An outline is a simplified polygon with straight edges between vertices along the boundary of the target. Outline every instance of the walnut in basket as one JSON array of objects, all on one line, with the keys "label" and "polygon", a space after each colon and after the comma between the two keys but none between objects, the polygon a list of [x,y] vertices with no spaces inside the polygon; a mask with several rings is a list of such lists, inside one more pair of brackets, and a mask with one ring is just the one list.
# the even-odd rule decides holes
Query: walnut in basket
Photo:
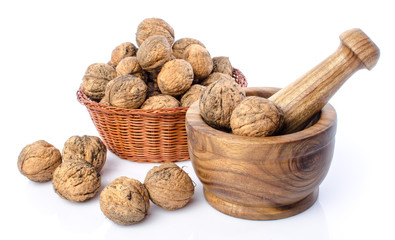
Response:
[{"label": "walnut in basket", "polygon": [[188,174],[182,169],[172,162],[168,162],[154,167],[148,172],[144,181],[144,184],[148,190],[149,196],[153,203],[167,210],[174,210],[179,209],[185,206],[190,200],[194,193],[194,186],[192,181]]},{"label": "walnut in basket", "polygon": [[195,102],[200,99],[201,96],[206,88],[206,86],[203,86],[199,84],[195,84],[191,86],[191,87],[182,97],[180,101],[182,107],[186,107],[190,106]]},{"label": "walnut in basket", "polygon": [[154,35],[147,38],[141,45],[137,53],[137,58],[140,65],[143,69],[148,71],[152,71],[161,67],[168,61],[172,60],[172,53],[171,46],[165,37],[158,35]]},{"label": "walnut in basket", "polygon": [[198,81],[205,78],[212,72],[213,68],[213,62],[209,52],[208,52],[206,48],[198,44],[191,44],[185,49],[183,59],[184,59],[189,62],[192,66],[195,77]]},{"label": "walnut in basket", "polygon": [[62,152],[63,160],[65,161],[77,159],[82,159],[86,161],[92,165],[100,172],[106,161],[107,151],[106,147],[99,137],[93,136],[89,136],[86,135],[82,136],[73,136],[68,139],[65,143]]},{"label": "walnut in basket", "polygon": [[142,43],[148,38],[151,36],[156,35],[160,35],[166,38],[170,46],[173,45],[174,41],[174,30],[167,22],[162,19],[158,18],[147,18],[142,21],[138,26],[136,36],[136,41],[138,46],[141,47]]},{"label": "walnut in basket", "polygon": [[175,98],[169,95],[160,94],[158,95],[152,96],[147,99],[143,104],[141,107],[141,109],[156,109],[175,108],[180,107],[180,102]]},{"label": "walnut in basket", "polygon": [[100,208],[104,215],[114,222],[121,225],[131,225],[142,221],[147,215],[150,205],[148,192],[143,184],[137,180],[125,177],[119,177],[107,185],[100,194]]},{"label": "walnut in basket", "polygon": [[213,60],[213,72],[217,72],[221,73],[226,74],[232,77],[233,73],[233,68],[231,63],[229,59],[229,57],[225,57],[221,56],[222,57],[214,57]]},{"label": "walnut in basket", "polygon": [[56,168],[62,163],[62,159],[60,151],[51,144],[43,140],[40,140],[35,142],[24,147],[21,152],[18,158],[18,168],[21,173],[28,178],[33,181],[40,182],[46,182],[52,180],[52,175]]},{"label": "walnut in basket", "polygon": [[182,59],[174,59],[164,64],[161,70],[158,75],[157,81],[160,91],[164,94],[174,96],[178,96],[183,94],[189,89],[192,84],[194,77],[193,70],[191,64],[186,61]]},{"label": "walnut in basket", "polygon": [[83,81],[81,86],[82,90],[85,94],[87,96],[91,99],[96,101],[100,101],[103,97],[105,92],[106,84],[117,76],[116,70],[111,66],[107,64],[103,63],[95,63],[90,65],[87,69],[83,78]]},{"label": "walnut in basket", "polygon": [[132,43],[128,42],[126,42],[119,45],[112,51],[111,58],[109,65],[115,67],[119,64],[121,60],[127,57],[135,56],[137,52],[137,50],[136,46]]},{"label": "walnut in basket", "polygon": [[53,179],[52,183],[55,191],[59,196],[67,200],[75,202],[82,202],[87,200],[95,196],[99,189],[101,185],[101,177],[97,169],[90,164],[84,160],[75,160],[71,161],[66,161],[59,165],[56,169],[53,174]]},{"label": "walnut in basket", "polygon": [[203,46],[201,47],[205,47],[203,43],[202,43],[198,40],[191,38],[183,38],[174,42],[173,47],[172,45],[173,54],[175,58],[182,59],[184,55],[184,52],[187,47],[192,44],[197,44]]},{"label": "walnut in basket", "polygon": [[259,137],[264,136],[269,136],[275,134],[280,128],[282,124],[284,119],[284,115],[283,111],[272,102],[264,98],[255,96],[249,96],[244,99],[234,110],[231,116],[230,124],[233,133],[238,135],[247,136]]},{"label": "walnut in basket", "polygon": [[228,79],[234,81],[233,77],[223,73],[217,72],[212,72],[209,76],[202,81],[201,82],[200,84],[204,86],[207,86],[221,79]]},{"label": "walnut in basket", "polygon": [[116,78],[109,82],[106,88],[105,95],[100,103],[103,104],[121,108],[134,109],[139,108],[145,100],[147,91],[147,86],[144,81],[139,78],[135,77],[131,75],[123,75]]},{"label": "walnut in basket", "polygon": [[234,109],[245,97],[245,92],[235,81],[227,79],[221,79],[216,82],[208,86],[201,96],[200,102],[199,106],[201,115],[205,122],[212,127],[221,130],[230,131],[230,121],[231,115]]},{"label": "walnut in basket", "polygon": [[132,75],[139,78],[144,81],[147,82],[148,76],[146,72],[142,69],[138,62],[137,57],[133,56],[134,57],[126,57],[120,61],[116,68],[116,71],[118,76],[125,75]]}]

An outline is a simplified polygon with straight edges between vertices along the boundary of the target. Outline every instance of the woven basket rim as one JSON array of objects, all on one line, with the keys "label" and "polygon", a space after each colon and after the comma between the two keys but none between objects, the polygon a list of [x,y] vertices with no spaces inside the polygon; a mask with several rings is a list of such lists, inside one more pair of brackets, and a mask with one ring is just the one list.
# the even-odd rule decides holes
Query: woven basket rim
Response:
[{"label": "woven basket rim", "polygon": [[189,107],[166,108],[164,109],[132,109],[120,108],[112,106],[101,104],[97,102],[92,100],[88,97],[86,95],[83,91],[81,86],[80,86],[77,92],[77,98],[80,103],[84,105],[92,105],[95,109],[100,110],[104,112],[119,114],[126,115],[146,115],[150,116],[167,115],[174,115],[185,114]]}]

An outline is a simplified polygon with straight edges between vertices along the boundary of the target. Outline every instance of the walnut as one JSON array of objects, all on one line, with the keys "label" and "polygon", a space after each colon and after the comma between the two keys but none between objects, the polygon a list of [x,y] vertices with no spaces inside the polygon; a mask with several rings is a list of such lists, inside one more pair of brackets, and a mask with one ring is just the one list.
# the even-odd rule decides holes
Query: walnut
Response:
[{"label": "walnut", "polygon": [[78,159],[82,159],[86,161],[96,168],[100,172],[106,161],[107,149],[99,137],[93,136],[89,136],[86,135],[82,136],[73,136],[68,139],[65,143],[62,151],[63,161]]},{"label": "walnut", "polygon": [[234,75],[233,74],[233,68],[229,59],[229,57],[214,57],[213,60],[213,72],[218,72],[226,74],[230,76]]},{"label": "walnut", "polygon": [[87,69],[83,78],[83,81],[81,86],[84,93],[92,100],[99,101],[103,98],[105,91],[106,86],[108,82],[115,78],[117,74],[114,68],[107,64],[101,63],[95,63],[90,65]]},{"label": "walnut", "polygon": [[250,96],[245,98],[234,110],[231,116],[230,124],[233,133],[238,135],[258,137],[269,136],[275,134],[281,128],[284,118],[284,113],[276,104],[269,100],[261,97],[254,96]]},{"label": "walnut", "polygon": [[149,197],[148,193],[144,185],[137,180],[125,177],[119,177],[107,185],[102,191],[100,195],[100,208],[104,215],[116,223],[122,225],[131,225],[142,221],[146,216],[150,206]]},{"label": "walnut", "polygon": [[175,98],[169,95],[160,94],[151,97],[146,100],[141,107],[141,109],[156,109],[175,108],[180,107],[180,102]]},{"label": "walnut", "polygon": [[200,98],[206,87],[199,84],[195,84],[191,86],[191,87],[182,97],[180,102],[182,107],[186,107],[190,106],[195,102],[200,99]]},{"label": "walnut", "polygon": [[24,147],[19,155],[17,164],[20,172],[29,179],[33,181],[40,182],[46,182],[52,180],[52,175],[55,169],[62,163],[62,159],[60,151],[51,144],[43,140],[40,140],[35,142]]},{"label": "walnut", "polygon": [[158,35],[153,36],[149,37],[141,44],[140,48],[137,53],[137,58],[140,65],[144,70],[151,71],[159,68],[168,61],[170,61],[172,57],[172,53],[171,46],[168,42],[165,37]]},{"label": "walnut", "polygon": [[185,49],[183,59],[184,59],[189,62],[192,66],[194,74],[196,79],[200,80],[205,78],[212,72],[213,68],[213,62],[211,57],[209,53],[206,49],[206,48],[198,44],[191,44]]},{"label": "walnut", "polygon": [[118,76],[125,75],[132,75],[146,82],[148,78],[148,74],[142,69],[138,62],[137,57],[133,56],[134,57],[127,57],[121,60],[118,65],[117,64],[116,71]]},{"label": "walnut", "polygon": [[123,59],[127,57],[135,56],[137,51],[137,49],[135,45],[129,42],[125,42],[116,47],[112,52],[111,57],[111,61],[110,59],[109,65],[116,67],[120,62]]},{"label": "walnut", "polygon": [[220,79],[228,79],[234,81],[233,77],[223,73],[217,72],[212,72],[207,78],[202,81],[201,82],[200,84],[204,86],[207,86],[219,80]]},{"label": "walnut", "polygon": [[144,81],[138,78],[131,75],[122,75],[110,81],[106,88],[105,95],[100,103],[121,108],[125,108],[132,109],[139,108],[146,98],[147,86]]},{"label": "walnut", "polygon": [[53,179],[52,183],[55,191],[59,196],[65,199],[75,202],[82,202],[87,200],[95,196],[99,189],[101,185],[101,177],[97,169],[90,164],[84,160],[78,160],[76,159],[72,161],[66,161],[60,164],[56,169],[53,174]]},{"label": "walnut", "polygon": [[217,129],[226,131],[230,130],[230,119],[232,112],[237,105],[245,98],[245,93],[243,89],[234,81],[226,79],[221,79],[216,82],[208,86],[201,96],[200,102],[199,106],[201,115],[205,122],[212,127]]},{"label": "walnut", "polygon": [[191,38],[183,38],[174,42],[173,47],[172,45],[173,54],[175,58],[182,59],[184,55],[184,52],[187,47],[192,44],[197,44],[203,46],[201,47],[205,47],[203,43],[202,43],[198,40]]},{"label": "walnut", "polygon": [[138,27],[136,35],[136,41],[138,46],[141,47],[142,43],[148,38],[151,36],[156,35],[160,35],[166,38],[170,46],[174,43],[174,31],[173,29],[168,23],[161,19],[157,18],[147,18],[142,21],[138,26]]},{"label": "walnut", "polygon": [[163,94],[167,94],[173,96],[177,96],[181,95],[187,91],[190,87],[193,81],[194,77],[193,70],[191,64],[186,61],[182,59],[176,59],[165,63],[160,72],[157,79],[158,85],[160,90]]},{"label": "walnut", "polygon": [[183,207],[189,202],[191,198],[194,193],[194,186],[192,181],[188,174],[174,163],[169,162],[153,167],[147,174],[144,183],[148,191],[151,201],[157,205],[167,210],[175,210]]}]

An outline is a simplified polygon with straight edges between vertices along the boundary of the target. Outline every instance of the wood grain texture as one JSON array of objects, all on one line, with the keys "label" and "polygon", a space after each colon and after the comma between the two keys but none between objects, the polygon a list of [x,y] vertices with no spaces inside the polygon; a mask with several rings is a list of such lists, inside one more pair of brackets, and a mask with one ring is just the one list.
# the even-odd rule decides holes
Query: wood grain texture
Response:
[{"label": "wood grain texture", "polygon": [[[332,106],[328,104],[323,109],[320,118],[317,123],[306,129],[296,133],[279,136],[265,137],[251,137],[239,136],[214,129],[207,125],[200,116],[198,103],[194,103],[188,110],[186,116],[186,126],[188,138],[188,148],[195,172],[204,187],[204,193],[207,200],[213,207],[222,212],[235,217],[260,220],[275,219],[291,216],[303,211],[312,205],[316,201],[319,185],[326,175],[330,165],[334,149],[336,126],[336,113]],[[246,94],[258,96],[268,97],[279,89],[269,88],[246,88]]]},{"label": "wood grain texture", "polygon": [[304,128],[311,118],[322,108],[344,83],[348,79],[357,71],[365,67],[370,70],[375,66],[379,58],[380,52],[377,46],[372,42],[368,36],[359,29],[352,29],[340,34],[341,43],[338,49],[326,59],[311,70],[269,98],[272,101],[278,105],[284,112],[284,124],[281,133],[283,134],[295,132]]}]

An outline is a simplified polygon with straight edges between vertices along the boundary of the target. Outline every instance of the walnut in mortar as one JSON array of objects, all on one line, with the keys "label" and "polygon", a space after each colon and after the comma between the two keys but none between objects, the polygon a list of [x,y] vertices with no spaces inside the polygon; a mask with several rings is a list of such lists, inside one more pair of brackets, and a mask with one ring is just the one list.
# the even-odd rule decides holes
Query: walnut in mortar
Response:
[{"label": "walnut in mortar", "polygon": [[146,72],[142,69],[138,62],[137,57],[133,56],[134,57],[127,57],[121,60],[117,66],[116,69],[118,76],[125,75],[132,75],[139,78],[144,81],[146,82],[148,77],[147,76]]},{"label": "walnut in mortar", "polygon": [[172,57],[172,53],[171,46],[168,42],[165,37],[159,35],[155,35],[147,38],[141,45],[137,53],[137,58],[140,65],[143,69],[148,71],[152,71],[161,67],[168,61],[170,61]]},{"label": "walnut in mortar", "polygon": [[284,113],[276,104],[269,100],[261,97],[254,96],[250,96],[245,98],[234,110],[231,116],[230,124],[233,133],[238,135],[247,136],[258,137],[269,136],[274,134],[279,131],[282,125],[284,118]]},{"label": "walnut in mortar", "polygon": [[213,60],[213,72],[218,72],[226,74],[230,76],[234,75],[233,74],[233,68],[229,59],[229,57],[214,57]]},{"label": "walnut in mortar", "polygon": [[137,52],[137,49],[135,45],[129,42],[126,42],[119,45],[112,51],[111,58],[109,65],[116,67],[122,59],[126,58],[127,57],[135,56]]},{"label": "walnut in mortar", "polygon": [[190,106],[195,102],[200,99],[200,98],[206,87],[199,84],[195,84],[191,86],[191,87],[182,97],[180,101],[182,107],[186,107]]},{"label": "walnut in mortar", "polygon": [[90,164],[84,160],[76,159],[72,161],[66,161],[59,165],[56,169],[53,174],[53,179],[52,183],[55,191],[59,196],[67,200],[75,202],[82,202],[87,200],[95,196],[99,189],[101,185],[101,177],[97,169]]},{"label": "walnut in mortar", "polygon": [[208,86],[201,96],[200,102],[199,106],[201,115],[204,121],[209,125],[217,129],[226,131],[230,130],[230,121],[231,115],[234,109],[245,97],[245,92],[235,81],[226,79],[221,79],[216,82]]},{"label": "walnut in mortar", "polygon": [[212,72],[207,78],[202,81],[201,82],[200,84],[204,86],[207,86],[221,79],[228,79],[234,81],[233,77],[223,73],[217,72]]},{"label": "walnut in mortar", "polygon": [[162,19],[158,18],[147,18],[142,21],[138,26],[136,36],[136,41],[138,46],[141,47],[142,43],[148,38],[151,36],[156,35],[160,35],[166,38],[170,46],[174,43],[174,29],[166,22]]},{"label": "walnut in mortar", "polygon": [[78,159],[82,159],[86,161],[96,168],[100,172],[106,161],[107,149],[99,137],[93,136],[89,136],[86,135],[82,136],[72,136],[65,142],[62,153],[63,159],[64,161]]},{"label": "walnut in mortar", "polygon": [[182,59],[184,55],[184,52],[187,47],[192,44],[197,44],[203,46],[201,47],[205,47],[203,43],[202,43],[198,40],[191,38],[183,38],[174,42],[173,47],[172,45],[173,54],[175,58]]},{"label": "walnut in mortar", "polygon": [[147,86],[144,81],[138,78],[131,75],[122,75],[110,81],[106,88],[105,95],[100,103],[116,107],[123,108],[134,109],[139,108],[146,98]]},{"label": "walnut in mortar", "polygon": [[175,98],[169,95],[160,94],[158,95],[152,96],[147,99],[143,104],[141,107],[141,109],[156,109],[175,108],[180,107],[180,102]]},{"label": "walnut in mortar", "polygon": [[147,173],[144,183],[148,191],[151,201],[157,205],[167,210],[174,210],[179,209],[183,207],[189,202],[191,198],[194,193],[194,186],[192,181],[188,174],[174,163],[168,162],[154,167]]},{"label": "walnut in mortar", "polygon": [[209,52],[208,52],[206,48],[198,44],[191,44],[185,49],[183,58],[191,64],[196,79],[199,80],[206,78],[212,71],[213,69],[213,62]]},{"label": "walnut in mortar", "polygon": [[119,177],[107,185],[100,194],[100,208],[104,215],[116,223],[122,225],[131,225],[142,221],[146,216],[150,206],[149,197],[148,193],[144,185],[137,180],[125,177]]},{"label": "walnut in mortar", "polygon": [[192,84],[194,77],[193,70],[191,64],[186,61],[182,59],[174,59],[164,64],[161,70],[158,75],[157,81],[160,91],[164,94],[174,96],[178,96],[183,94],[189,89]]},{"label": "walnut in mortar", "polygon": [[19,171],[30,180],[38,182],[46,182],[52,180],[52,175],[56,168],[62,163],[62,159],[60,151],[51,144],[43,140],[40,140],[35,142],[24,147],[21,152],[18,158],[18,163],[17,163]]},{"label": "walnut in mortar", "polygon": [[106,86],[109,82],[117,76],[116,70],[108,64],[100,63],[95,63],[90,65],[87,69],[85,73],[81,87],[83,92],[91,99],[96,101],[100,101],[103,97],[105,92]]}]

